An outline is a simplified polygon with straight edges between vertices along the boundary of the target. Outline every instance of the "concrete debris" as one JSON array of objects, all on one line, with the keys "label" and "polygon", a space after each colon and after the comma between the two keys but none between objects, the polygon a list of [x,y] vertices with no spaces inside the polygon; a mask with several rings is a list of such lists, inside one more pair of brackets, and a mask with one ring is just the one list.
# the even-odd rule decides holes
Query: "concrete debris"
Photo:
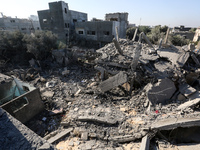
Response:
[{"label": "concrete debris", "polygon": [[156,83],[157,84],[151,85],[150,86],[149,90],[147,90],[148,99],[154,104],[159,103],[164,103],[165,101],[170,99],[175,92],[176,90],[176,86],[175,88],[174,82],[169,79],[161,79],[161,80]]},{"label": "concrete debris", "polygon": [[[0,105],[3,106],[8,103],[12,103],[12,107],[5,107],[15,118],[19,119],[19,112],[23,123],[32,109],[34,113],[41,104],[46,109],[33,118],[27,120],[26,125],[36,133],[45,139],[47,143],[43,142],[36,146],[39,149],[48,149],[52,142],[59,149],[127,149],[146,150],[167,147],[171,146],[177,148],[187,147],[185,143],[191,143],[194,141],[198,144],[199,135],[194,136],[188,133],[198,133],[200,124],[199,114],[200,108],[200,78],[200,57],[198,52],[196,52],[192,44],[180,47],[176,47],[167,43],[167,37],[160,41],[159,45],[153,45],[142,32],[138,43],[133,36],[133,40],[122,39],[114,40],[98,50],[77,47],[67,48],[67,50],[52,50],[53,58],[41,69],[37,69],[38,60],[31,60],[30,63],[32,67],[22,68],[10,66],[2,71],[5,75],[0,74]],[[32,87],[17,80],[16,77],[20,78],[38,88],[31,95]],[[182,139],[175,137],[176,133],[182,137],[181,133],[187,130]],[[22,111],[28,105],[35,108]],[[5,112],[0,110],[0,118],[4,116]],[[41,67],[44,61],[40,61]],[[40,103],[36,100],[41,99]],[[5,139],[11,139],[9,136]],[[111,18],[115,20],[119,18]]]},{"label": "concrete debris", "polygon": [[59,133],[55,136],[49,139],[48,141],[49,143],[53,143],[60,139],[61,138],[62,138],[72,131],[73,131],[73,128],[68,128],[70,129],[66,129],[60,133]]},{"label": "concrete debris", "polygon": [[186,118],[187,117],[183,118],[170,118],[159,121],[154,123],[151,127],[151,129],[156,130],[154,129],[159,130],[171,130],[175,128],[181,127],[185,127],[200,126],[200,119],[199,117],[195,117],[191,118],[192,117]]},{"label": "concrete debris", "polygon": [[105,92],[117,86],[122,85],[122,84],[127,82],[128,80],[127,74],[125,72],[121,72],[116,75],[112,77],[111,77],[108,79],[104,81],[99,85],[101,86],[99,86],[103,93],[104,92]]},{"label": "concrete debris", "polygon": [[187,97],[197,91],[195,90],[197,89],[192,88],[191,86],[187,84],[184,84],[179,86],[179,91]]},{"label": "concrete debris", "polygon": [[150,142],[150,138],[149,140],[148,135],[146,135],[146,136],[142,138],[141,147],[140,145],[140,150],[149,150]]}]

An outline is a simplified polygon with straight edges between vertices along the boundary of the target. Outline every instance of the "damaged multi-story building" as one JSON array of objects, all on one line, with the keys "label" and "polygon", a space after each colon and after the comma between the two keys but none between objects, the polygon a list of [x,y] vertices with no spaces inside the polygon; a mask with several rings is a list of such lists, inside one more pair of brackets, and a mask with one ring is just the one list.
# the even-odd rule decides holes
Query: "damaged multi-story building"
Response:
[{"label": "damaged multi-story building", "polygon": [[74,39],[73,35],[75,27],[75,22],[83,22],[87,21],[87,14],[85,13],[69,10],[68,4],[62,1],[57,1],[59,2],[55,2],[49,3],[49,9],[45,10],[38,11],[38,14],[40,23],[42,30],[49,30],[58,35],[58,39],[67,43],[70,40]]},{"label": "damaged multi-story building", "polygon": [[116,26],[118,30],[118,34],[119,38],[125,38],[126,36],[126,29],[128,25],[128,13],[118,13],[106,14],[105,21],[100,20],[96,19],[92,21],[88,21],[88,18],[86,13],[79,12],[75,11],[69,9],[68,4],[62,1],[57,1],[59,2],[55,2],[49,3],[49,9],[47,10],[38,11],[38,14],[40,23],[42,30],[49,30],[58,35],[59,40],[60,40],[68,44],[75,41],[80,42],[87,45],[92,44],[98,46],[105,45],[103,44],[108,43],[112,41],[113,37],[117,36],[116,35]]},{"label": "damaged multi-story building", "polygon": [[15,31],[19,31],[23,33],[29,34],[37,30],[41,30],[40,26],[39,21],[37,18],[37,16],[32,15],[28,18],[30,19],[25,19],[8,17],[4,15],[1,12],[2,17],[0,19],[0,31],[11,31],[11,32]]},{"label": "damaged multi-story building", "polygon": [[126,36],[126,31],[128,24],[128,13],[113,13],[109,14],[106,14],[105,19],[105,21],[94,21],[82,22],[78,22],[75,24],[76,36],[78,41],[80,40],[83,41],[84,39],[87,44],[94,43],[100,47],[105,44],[111,42],[114,37],[116,37],[116,27],[118,30],[118,34],[119,38],[125,38]]}]

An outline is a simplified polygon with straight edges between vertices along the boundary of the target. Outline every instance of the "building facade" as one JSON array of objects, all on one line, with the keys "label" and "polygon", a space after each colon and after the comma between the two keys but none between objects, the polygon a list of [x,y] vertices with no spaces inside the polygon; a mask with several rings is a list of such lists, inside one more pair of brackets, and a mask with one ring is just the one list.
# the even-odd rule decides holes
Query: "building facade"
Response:
[{"label": "building facade", "polygon": [[117,36],[116,35],[116,27],[118,28],[118,32],[119,38],[126,38],[126,30],[128,26],[128,13],[118,13],[106,14],[105,19],[106,20],[100,20],[95,18],[91,21],[88,21],[87,14],[85,13],[74,11],[69,9],[68,4],[62,1],[57,1],[59,2],[55,2],[49,3],[49,9],[45,10],[38,11],[39,20],[42,30],[47,30],[51,31],[56,34],[57,34],[59,40],[60,40],[67,44],[70,44],[71,42],[76,43],[81,41],[81,42],[85,41],[87,43],[97,43],[100,47],[102,42],[103,43],[108,43],[112,41],[113,37]]},{"label": "building facade", "polygon": [[116,39],[116,27],[118,30],[118,34],[119,38],[126,38],[126,30],[128,26],[128,13],[115,13],[111,14],[106,14],[105,19],[105,21],[102,21],[97,19],[97,21],[81,22],[77,22],[75,25],[76,34],[76,38],[79,42],[81,39],[81,41],[85,40],[87,44],[88,43],[92,43],[91,42],[97,46],[98,47],[100,47],[112,41],[115,36]]},{"label": "building facade", "polygon": [[78,22],[86,22],[87,20],[87,14],[85,13],[69,10],[68,4],[62,1],[57,1],[59,2],[55,2],[49,3],[49,8],[48,10],[44,10],[38,11],[39,20],[42,30],[49,30],[58,35],[58,39],[66,43],[74,39],[75,33],[75,23]]},{"label": "building facade", "polygon": [[0,18],[0,31],[9,31],[13,32],[15,31],[19,31],[23,33],[29,34],[35,31],[36,30],[41,30],[40,25],[38,20],[26,19],[14,18],[3,16],[5,17]]}]

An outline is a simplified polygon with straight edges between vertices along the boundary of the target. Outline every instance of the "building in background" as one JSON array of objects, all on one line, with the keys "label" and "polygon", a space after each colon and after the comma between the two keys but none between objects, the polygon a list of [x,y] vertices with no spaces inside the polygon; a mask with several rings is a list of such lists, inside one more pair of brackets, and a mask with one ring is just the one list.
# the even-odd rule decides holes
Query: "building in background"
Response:
[{"label": "building in background", "polygon": [[49,9],[45,10],[38,11],[39,20],[42,30],[48,30],[58,35],[58,39],[66,43],[66,44],[75,43],[80,43],[78,42],[85,43],[83,45],[91,43],[91,44],[101,46],[112,41],[113,37],[117,36],[116,35],[116,27],[118,28],[118,32],[119,38],[126,38],[126,30],[128,26],[128,13],[118,13],[106,14],[105,19],[106,20],[102,20],[94,18],[93,17],[92,21],[88,21],[87,14],[82,12],[74,11],[69,9],[68,4],[62,1],[57,1],[59,2],[55,2],[49,3]]},{"label": "building in background", "polygon": [[194,33],[189,30],[193,29],[190,27],[186,27],[182,25],[178,27],[174,27],[171,32],[175,35],[180,35],[186,38],[186,39],[193,40],[194,36]]},{"label": "building in background", "polygon": [[87,45],[95,44],[98,47],[100,47],[112,41],[115,36],[116,38],[116,29],[117,27],[118,31],[119,38],[126,38],[126,31],[128,24],[128,20],[127,22],[128,17],[128,13],[114,13],[112,14],[106,14],[105,19],[105,21],[99,21],[97,20],[85,22],[80,22],[75,24],[76,34],[77,40],[80,41],[85,41]]},{"label": "building in background", "polygon": [[67,43],[70,41],[74,39],[75,33],[75,23],[78,22],[86,22],[87,20],[87,14],[85,13],[69,10],[68,4],[62,1],[57,1],[59,2],[55,2],[49,3],[49,8],[48,10],[44,10],[38,11],[39,20],[42,30],[48,30],[58,35],[58,39]]},{"label": "building in background", "polygon": [[[3,31],[9,31],[13,32],[16,31],[20,31],[20,32],[29,34],[35,32],[33,31],[38,30],[42,29],[40,27],[39,20],[35,19],[34,20],[30,18],[28,19],[22,19],[15,17],[17,18],[8,17],[2,14],[2,17],[0,19],[0,30]],[[32,15],[32,17],[37,18],[37,16]]]}]

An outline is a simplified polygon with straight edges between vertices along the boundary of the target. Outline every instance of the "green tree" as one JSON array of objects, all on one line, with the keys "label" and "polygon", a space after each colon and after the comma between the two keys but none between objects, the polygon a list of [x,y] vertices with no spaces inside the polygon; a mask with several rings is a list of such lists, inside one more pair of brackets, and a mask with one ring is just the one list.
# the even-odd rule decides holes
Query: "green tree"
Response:
[{"label": "green tree", "polygon": [[126,37],[131,40],[133,38],[136,28],[137,27],[130,27],[132,28],[128,28],[126,31]]},{"label": "green tree", "polygon": [[149,35],[147,35],[150,40],[153,44],[158,44],[158,42],[161,38],[164,39],[166,32],[166,31],[168,27],[166,26],[162,27],[161,25],[157,25],[159,26],[155,26],[154,29],[153,27],[150,33],[147,34]]},{"label": "green tree", "polygon": [[11,58],[15,57],[15,56],[26,52],[26,48],[23,41],[22,40],[24,36],[24,34],[18,31],[14,32],[5,31],[1,31],[0,34],[0,51],[2,51],[4,56]]},{"label": "green tree", "polygon": [[51,32],[49,31],[36,31],[33,35],[33,33],[30,35],[25,35],[23,40],[26,44],[28,53],[32,53],[35,57],[35,58],[39,60],[46,59],[48,57],[52,50],[57,48],[57,36]]},{"label": "green tree", "polygon": [[170,35],[169,38],[169,42],[170,40],[172,44],[176,46],[181,46],[189,44],[190,40],[188,39],[184,39],[186,38],[180,35]]},{"label": "green tree", "polygon": [[195,33],[195,32],[197,28],[192,28],[188,31]]},{"label": "green tree", "polygon": [[147,33],[151,32],[151,28],[148,26],[139,26],[138,31],[139,29],[139,33],[144,32],[145,34],[149,34]]}]

